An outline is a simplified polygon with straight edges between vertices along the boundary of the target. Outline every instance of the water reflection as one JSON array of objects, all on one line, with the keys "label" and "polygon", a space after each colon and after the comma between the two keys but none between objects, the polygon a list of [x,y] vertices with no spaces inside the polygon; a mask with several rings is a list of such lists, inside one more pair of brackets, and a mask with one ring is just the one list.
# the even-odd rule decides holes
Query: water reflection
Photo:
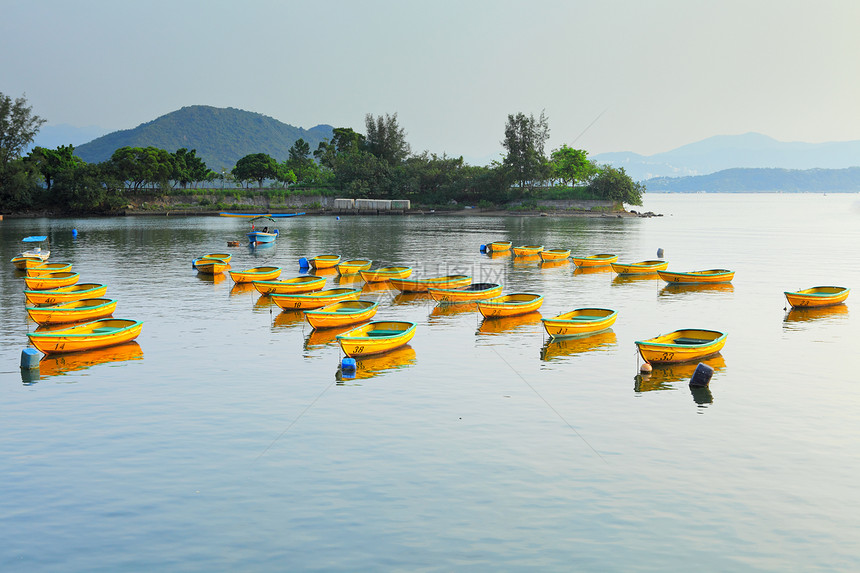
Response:
[{"label": "water reflection", "polygon": [[214,284],[218,284],[226,280],[226,274],[224,273],[211,274],[203,273],[198,272],[196,276],[202,282]]},{"label": "water reflection", "polygon": [[382,292],[391,290],[394,288],[389,281],[380,281],[379,282],[375,282],[365,283],[361,288],[362,293],[376,292]]},{"label": "water reflection", "polygon": [[662,297],[673,297],[691,295],[702,293],[711,294],[732,293],[734,288],[732,283],[721,283],[709,284],[705,283],[695,284],[667,283],[657,294]]},{"label": "water reflection", "polygon": [[619,286],[627,284],[646,282],[651,282],[660,277],[655,271],[654,273],[627,275],[616,275],[612,280],[612,286]]},{"label": "water reflection", "polygon": [[540,255],[530,255],[528,256],[517,256],[513,258],[513,267],[523,267],[532,266],[537,263],[541,261]]},{"label": "water reflection", "polygon": [[430,321],[432,322],[434,318],[439,319],[446,317],[457,316],[455,315],[473,313],[477,311],[477,303],[460,303],[456,304],[439,304],[433,307],[430,313]]},{"label": "water reflection", "polygon": [[559,338],[551,338],[545,343],[540,352],[541,360],[548,361],[566,356],[573,356],[578,354],[595,350],[605,351],[616,344],[617,340],[615,332],[611,328],[601,332],[588,334],[575,337]]},{"label": "water reflection", "polygon": [[39,372],[42,378],[64,374],[67,372],[85,369],[101,364],[115,362],[121,362],[133,360],[139,360],[143,358],[143,352],[138,342],[132,341],[120,345],[76,353],[49,355],[44,357],[39,364]]},{"label": "water reflection", "polygon": [[271,296],[265,294],[261,294],[255,302],[254,305],[254,309],[257,310],[274,308],[278,308],[279,313],[280,309],[274,301]]},{"label": "water reflection", "polygon": [[787,330],[794,330],[803,327],[803,323],[820,321],[825,322],[834,322],[846,319],[848,318],[848,307],[844,304],[837,304],[837,305],[815,308],[793,308],[786,313],[783,326]]},{"label": "water reflection", "polygon": [[250,292],[257,292],[254,286],[251,282],[245,282],[241,283],[234,283],[234,284],[230,291],[230,296],[234,296],[239,295],[246,294]]},{"label": "water reflection", "polygon": [[339,367],[336,374],[336,379],[340,382],[347,380],[366,379],[378,376],[388,371],[403,369],[416,363],[416,351],[409,345],[404,346],[376,356],[369,356],[356,359],[356,369],[355,373],[343,373]]},{"label": "water reflection", "polygon": [[279,328],[290,327],[303,324],[305,320],[303,311],[285,310],[275,316],[273,323],[273,327]]},{"label": "water reflection", "polygon": [[641,389],[636,388],[636,392],[645,392],[655,390],[659,390],[670,389],[669,384],[681,381],[689,382],[699,363],[701,362],[713,368],[715,373],[725,369],[726,365],[722,355],[717,355],[705,360],[674,364],[652,364],[653,370],[650,375],[642,376]]},{"label": "water reflection", "polygon": [[350,274],[345,274],[339,275],[333,279],[333,283],[337,285],[353,285],[357,283],[363,283],[364,281],[358,273],[352,273]]},{"label": "water reflection", "polygon": [[512,252],[510,249],[503,251],[489,251],[485,254],[488,258],[493,259],[501,259],[508,258],[512,257]]},{"label": "water reflection", "polygon": [[571,263],[570,259],[562,259],[560,260],[555,260],[543,261],[539,264],[539,268],[543,270],[547,270],[557,268],[569,266]]},{"label": "water reflection", "polygon": [[304,344],[304,349],[309,350],[317,347],[321,347],[330,344],[337,344],[336,336],[359,326],[354,324],[340,327],[320,329],[313,329],[306,338]]},{"label": "water reflection", "polygon": [[572,274],[576,275],[601,274],[608,273],[612,273],[611,265],[603,265],[605,266],[587,267],[581,267],[577,266]]},{"label": "water reflection", "polygon": [[484,318],[478,327],[477,334],[486,335],[492,335],[501,334],[513,331],[523,326],[539,323],[542,317],[541,313],[537,311],[521,315],[509,317],[493,318]]},{"label": "water reflection", "polygon": [[413,304],[427,305],[431,304],[432,298],[428,292],[410,292],[408,293],[402,292],[393,297],[392,302],[395,305],[415,305]]}]

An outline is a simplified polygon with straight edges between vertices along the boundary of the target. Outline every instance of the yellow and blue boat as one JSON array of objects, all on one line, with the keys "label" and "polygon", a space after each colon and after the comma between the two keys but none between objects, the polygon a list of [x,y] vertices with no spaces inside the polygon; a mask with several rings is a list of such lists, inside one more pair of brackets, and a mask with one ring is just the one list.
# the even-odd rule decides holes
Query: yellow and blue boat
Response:
[{"label": "yellow and blue boat", "polygon": [[316,329],[341,327],[355,324],[369,320],[376,314],[378,307],[378,302],[362,300],[348,300],[331,304],[316,310],[309,310],[304,313],[306,319],[311,326]]},{"label": "yellow and blue boat", "polygon": [[700,329],[683,329],[652,338],[635,342],[641,356],[646,362],[660,364],[684,362],[698,360],[719,353],[726,341],[727,334],[719,331]]},{"label": "yellow and blue boat", "polygon": [[440,277],[421,279],[397,279],[393,278],[389,281],[391,285],[402,292],[426,292],[431,288],[450,289],[468,285],[472,282],[472,277],[465,275],[450,275]]},{"label": "yellow and blue boat", "polygon": [[850,291],[848,288],[836,286],[819,286],[792,292],[783,292],[790,305],[794,308],[805,308],[824,307],[843,303],[847,298]]},{"label": "yellow and blue boat", "polygon": [[267,266],[261,266],[242,271],[230,271],[229,273],[232,279],[235,283],[250,283],[254,281],[264,281],[277,279],[282,271],[281,267]]},{"label": "yellow and blue boat", "polygon": [[534,293],[513,293],[486,300],[477,302],[477,306],[480,313],[487,318],[505,317],[519,315],[533,312],[539,309],[543,302],[544,296]]},{"label": "yellow and blue boat", "polygon": [[72,272],[72,263],[55,262],[51,263],[44,262],[34,266],[30,266],[25,269],[26,276],[33,277],[42,276],[56,272]]},{"label": "yellow and blue boat", "polygon": [[666,270],[668,266],[668,262],[663,260],[646,260],[632,263],[611,263],[612,270],[619,275],[629,275],[654,274],[658,271]]},{"label": "yellow and blue boat", "polygon": [[539,254],[540,259],[543,261],[554,261],[563,260],[569,258],[571,251],[568,249],[543,249]]},{"label": "yellow and blue boat", "polygon": [[75,352],[111,346],[134,340],[141,331],[143,323],[135,320],[106,318],[63,329],[28,333],[29,340],[38,350],[46,354]]},{"label": "yellow and blue boat", "polygon": [[31,320],[40,325],[60,324],[93,320],[111,316],[117,307],[117,300],[105,298],[89,298],[52,305],[25,308]]},{"label": "yellow and blue boat", "polygon": [[608,266],[618,261],[618,255],[614,254],[602,253],[604,254],[597,254],[585,257],[574,257],[573,260],[574,264],[578,267],[584,268]]},{"label": "yellow and blue boat", "polygon": [[326,269],[335,267],[341,262],[341,256],[336,254],[323,254],[307,259],[308,264],[315,269]]},{"label": "yellow and blue boat", "polygon": [[339,288],[316,291],[308,294],[271,294],[272,299],[281,309],[288,310],[311,310],[321,308],[334,303],[347,300],[358,300],[362,291],[359,289]]},{"label": "yellow and blue boat", "polygon": [[427,290],[432,299],[440,303],[472,303],[483,300],[494,298],[501,295],[502,291],[502,285],[495,283],[475,283],[461,288],[440,288],[432,287]]},{"label": "yellow and blue boat", "polygon": [[52,289],[44,290],[24,290],[26,303],[36,305],[55,304],[89,298],[97,298],[102,297],[106,294],[107,286],[102,284],[94,283],[81,283]]},{"label": "yellow and blue boat", "polygon": [[342,275],[356,274],[360,271],[369,270],[373,261],[368,259],[353,259],[340,262],[337,266],[338,273]]},{"label": "yellow and blue boat", "polygon": [[518,246],[513,248],[513,255],[516,257],[524,257],[537,256],[545,248],[541,245],[524,245],[522,246]]},{"label": "yellow and blue boat", "polygon": [[490,253],[509,251],[512,247],[512,242],[508,241],[497,241],[486,244],[486,251]]},{"label": "yellow and blue boat", "polygon": [[29,276],[24,277],[26,289],[33,290],[47,290],[76,284],[81,276],[77,273],[68,271],[56,272],[33,277]]},{"label": "yellow and blue boat", "polygon": [[231,267],[228,260],[223,259],[210,256],[204,256],[194,261],[193,264],[194,268],[199,272],[205,274],[213,275],[222,273],[231,269]]},{"label": "yellow and blue boat", "polygon": [[734,276],[734,271],[723,269],[709,269],[699,271],[685,272],[657,271],[660,278],[668,283],[679,284],[727,283],[731,282]]},{"label": "yellow and blue boat", "polygon": [[326,282],[326,278],[313,275],[305,275],[289,279],[265,281],[257,280],[252,281],[254,288],[263,295],[280,294],[288,294],[318,291],[324,288]]},{"label": "yellow and blue boat", "polygon": [[413,338],[416,330],[416,324],[412,322],[400,321],[374,321],[337,336],[337,340],[346,356],[353,357],[384,353],[405,345]]},{"label": "yellow and blue boat", "polygon": [[388,281],[391,279],[404,279],[409,277],[412,272],[412,268],[403,266],[393,266],[391,267],[383,267],[375,270],[359,271],[361,278],[367,283]]},{"label": "yellow and blue boat", "polygon": [[598,332],[609,328],[614,324],[617,318],[617,311],[603,308],[579,308],[554,317],[541,319],[548,334],[552,337],[579,336],[585,334]]}]

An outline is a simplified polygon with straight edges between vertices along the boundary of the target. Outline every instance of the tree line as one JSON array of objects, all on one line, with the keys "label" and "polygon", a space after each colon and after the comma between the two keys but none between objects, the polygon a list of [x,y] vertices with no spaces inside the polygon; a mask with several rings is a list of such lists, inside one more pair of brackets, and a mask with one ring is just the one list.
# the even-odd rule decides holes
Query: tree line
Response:
[{"label": "tree line", "polygon": [[420,205],[468,204],[485,206],[534,201],[544,198],[602,199],[639,206],[644,188],[620,169],[598,165],[587,158],[587,152],[564,145],[546,155],[545,146],[549,136],[548,120],[543,111],[538,118],[520,113],[508,115],[502,145],[506,152],[502,161],[486,166],[470,166],[460,157],[413,152],[396,115],[365,116],[365,134],[347,128],[334,128],[331,138],[312,151],[303,139],[296,140],[283,163],[264,153],[250,154],[238,160],[233,170],[217,173],[209,169],[194,149],[181,148],[173,152],[153,147],[124,147],[116,150],[108,161],[89,165],[74,154],[74,146],[67,145],[52,149],[37,147],[24,154],[45,120],[34,114],[23,97],[15,99],[0,93],[0,212],[25,211],[40,208],[78,213],[110,212],[124,206],[130,197],[155,190],[164,193],[176,188],[228,186],[318,189],[322,193],[351,198],[409,199]]}]

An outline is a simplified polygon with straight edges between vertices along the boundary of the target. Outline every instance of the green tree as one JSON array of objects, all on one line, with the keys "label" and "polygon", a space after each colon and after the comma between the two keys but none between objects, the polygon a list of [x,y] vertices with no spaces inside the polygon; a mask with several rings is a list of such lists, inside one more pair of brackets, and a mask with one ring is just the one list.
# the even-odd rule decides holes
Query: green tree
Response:
[{"label": "green tree", "polygon": [[310,156],[310,146],[304,139],[299,138],[289,150],[289,157],[283,166],[294,173],[295,178],[294,182],[305,183],[313,173],[315,165],[314,161]]},{"label": "green tree", "polygon": [[514,115],[509,114],[505,128],[505,139],[501,142],[507,152],[503,164],[521,189],[532,188],[536,184],[546,179],[549,175],[549,167],[544,152],[545,144],[549,137],[548,119],[542,110],[539,118],[535,119],[533,115],[526,116],[521,112]]},{"label": "green tree", "polygon": [[181,148],[176,150],[172,155],[173,170],[171,175],[171,179],[180,184],[183,189],[190,183],[195,183],[214,179],[215,175],[206,165],[204,161],[196,155],[196,148],[189,151],[185,148]]},{"label": "green tree", "polygon": [[52,198],[53,202],[69,211],[78,213],[107,212],[113,211],[123,206],[125,202],[123,194],[123,182],[115,177],[113,168],[110,163],[98,164],[90,164],[82,163],[73,169],[65,170],[57,175]]},{"label": "green tree", "polygon": [[60,146],[55,150],[48,149],[37,146],[27,155],[27,161],[31,162],[38,170],[44,179],[48,193],[51,192],[54,180],[64,172],[73,170],[86,163],[74,154],[74,146],[68,145],[66,146]]},{"label": "green tree", "polygon": [[341,154],[356,153],[365,147],[365,137],[350,128],[334,128],[331,140],[320,142],[317,149],[313,154],[320,164],[330,169],[333,169],[336,157]]},{"label": "green tree", "polygon": [[386,161],[393,166],[403,162],[411,153],[410,145],[406,142],[404,129],[399,126],[396,112],[392,115],[387,114],[374,118],[373,114],[367,114],[365,118],[366,130],[366,149],[374,155]]},{"label": "green tree", "polygon": [[165,150],[150,146],[145,148],[135,147],[123,147],[116,150],[109,161],[107,168],[112,170],[112,175],[125,182],[129,189],[136,191],[152,185],[168,187],[174,172],[174,163],[173,156]]},{"label": "green tree", "polygon": [[642,194],[646,188],[641,184],[633,181],[626,173],[623,167],[617,169],[608,165],[601,167],[599,172],[589,185],[588,189],[594,196],[605,200],[609,200],[632,205],[642,205]]},{"label": "green tree", "polygon": [[589,180],[598,172],[598,168],[592,161],[588,160],[588,151],[571,148],[563,144],[561,148],[552,152],[550,164],[552,177],[561,180],[564,186],[574,186],[580,181],[585,182]]},{"label": "green tree", "polygon": [[19,97],[14,100],[9,96],[0,93],[0,171],[11,161],[21,158],[24,149],[32,142],[40,127],[47,120],[32,114],[32,107],[28,106],[25,97]]},{"label": "green tree", "polygon": [[276,160],[267,154],[263,153],[258,153],[254,154],[250,154],[238,160],[236,165],[231,172],[238,181],[258,181],[258,187],[262,189],[263,183],[266,179],[278,180],[280,173],[280,166]]}]

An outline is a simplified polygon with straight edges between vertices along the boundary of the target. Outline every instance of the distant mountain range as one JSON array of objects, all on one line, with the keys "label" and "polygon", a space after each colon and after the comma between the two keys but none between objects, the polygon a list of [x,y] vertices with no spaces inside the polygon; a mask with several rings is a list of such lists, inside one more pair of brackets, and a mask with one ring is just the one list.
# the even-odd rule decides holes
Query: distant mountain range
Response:
[{"label": "distant mountain range", "polygon": [[815,144],[796,142],[781,142],[761,134],[748,133],[741,135],[726,135],[716,136],[662,153],[646,156],[630,152],[603,153],[590,157],[597,162],[625,168],[626,172],[636,181],[645,181],[658,177],[676,177],[705,175],[728,169],[739,168],[773,168],[793,170],[822,169],[842,169],[860,165],[860,141],[832,142]]},{"label": "distant mountain range", "polygon": [[219,172],[223,169],[231,169],[241,157],[254,153],[266,153],[279,161],[287,160],[290,147],[301,137],[309,144],[312,151],[316,149],[319,143],[332,136],[332,125],[319,125],[308,130],[286,124],[265,115],[236,109],[197,105],[182,108],[131,129],[109,133],[77,147],[74,153],[90,164],[108,160],[116,149],[126,146],[143,147],[152,146],[173,152],[180,148],[196,149],[198,154],[213,171]]},{"label": "distant mountain range", "polygon": [[647,192],[676,192],[680,193],[701,192],[739,193],[758,192],[783,192],[787,193],[808,192],[860,192],[860,166],[843,169],[816,169],[802,170],[750,168],[729,169],[706,175],[675,178],[665,177],[651,179],[644,182]]}]

